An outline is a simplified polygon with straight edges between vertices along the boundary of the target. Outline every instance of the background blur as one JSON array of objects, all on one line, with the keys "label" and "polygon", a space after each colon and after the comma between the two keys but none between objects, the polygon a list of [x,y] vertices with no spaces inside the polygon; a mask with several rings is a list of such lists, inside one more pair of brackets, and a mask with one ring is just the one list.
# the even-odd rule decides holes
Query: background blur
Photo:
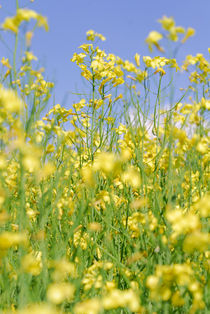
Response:
[{"label": "background blur", "polygon": [[[175,2],[166,0],[149,0],[145,1],[137,0],[108,0],[104,1],[100,0],[36,0],[32,2],[28,0],[19,0],[19,6],[32,9],[45,16],[47,16],[50,28],[49,32],[45,32],[43,28],[36,30],[32,42],[32,52],[39,58],[39,64],[45,67],[48,80],[53,80],[55,84],[54,99],[56,103],[70,105],[79,98],[71,93],[79,91],[83,88],[78,66],[70,61],[74,53],[81,44],[85,42],[86,38],[85,34],[87,30],[92,29],[102,34],[108,39],[101,45],[107,53],[113,53],[122,58],[127,59],[133,62],[136,51],[141,55],[151,55],[144,41],[150,31],[155,30],[160,31],[161,27],[157,20],[164,15],[174,17],[177,26],[192,27],[196,29],[196,35],[188,40],[179,52],[178,61],[181,62],[187,54],[203,53],[208,58],[208,50],[210,39],[210,20],[209,16],[210,8],[210,0],[176,0]],[[6,56],[10,56],[12,61],[12,55],[9,49],[14,50],[14,35],[5,33],[0,31],[0,57]],[[0,23],[2,23],[5,17],[15,15],[16,5],[16,0],[0,0],[1,7],[0,12]],[[159,51],[154,51],[153,55],[158,55]],[[5,43],[2,42],[2,38],[6,39]]]}]

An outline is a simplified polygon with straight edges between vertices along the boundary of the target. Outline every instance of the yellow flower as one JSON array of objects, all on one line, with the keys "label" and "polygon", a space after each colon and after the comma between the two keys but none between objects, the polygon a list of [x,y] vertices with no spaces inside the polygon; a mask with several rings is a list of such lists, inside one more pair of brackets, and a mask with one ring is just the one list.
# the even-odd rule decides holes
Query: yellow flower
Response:
[{"label": "yellow flower", "polygon": [[148,276],[146,281],[146,285],[149,289],[153,290],[157,289],[159,282],[159,278],[157,276],[151,275],[149,276]]},{"label": "yellow flower", "polygon": [[28,48],[31,44],[31,41],[33,36],[33,32],[29,31],[27,32],[26,33],[25,37],[26,41],[26,45]]},{"label": "yellow flower", "polygon": [[127,60],[125,60],[123,67],[126,71],[131,72],[132,72],[136,73],[136,69],[137,70],[134,64],[132,63]]},{"label": "yellow flower", "polygon": [[66,300],[71,301],[73,298],[75,290],[75,288],[72,284],[68,283],[52,283],[54,284],[50,284],[47,291],[47,296],[48,300],[54,304],[60,304]]},{"label": "yellow flower", "polygon": [[31,274],[35,276],[39,275],[41,273],[42,267],[42,261],[41,259],[42,253],[39,251],[35,252],[32,252],[24,256],[21,262],[23,270],[23,271]]},{"label": "yellow flower", "polygon": [[54,152],[55,150],[55,146],[53,144],[49,144],[46,149],[46,153],[48,154]]},{"label": "yellow flower", "polygon": [[92,51],[93,47],[93,45],[91,44],[83,44],[80,46],[78,47],[82,49],[86,52],[85,53],[89,54],[87,53],[89,53],[89,49],[90,47]]},{"label": "yellow flower", "polygon": [[210,245],[210,234],[198,231],[195,231],[187,236],[184,241],[183,248],[184,251],[190,253],[191,253],[196,250],[202,252],[207,251],[207,250]]},{"label": "yellow flower", "polygon": [[168,31],[170,31],[171,28],[175,26],[175,22],[173,18],[174,17],[169,17],[163,16],[163,18],[158,20],[158,21],[162,26],[162,28]]},{"label": "yellow flower", "polygon": [[113,153],[105,152],[104,153],[100,153],[95,159],[93,166],[93,170],[96,171],[103,171],[105,174],[110,175],[108,174],[114,175],[114,173],[118,170],[120,163],[119,165],[119,161]]},{"label": "yellow flower", "polygon": [[190,211],[186,213],[181,209],[176,209],[174,210],[169,210],[166,214],[166,216],[169,221],[172,225],[172,228],[174,232],[173,235],[175,237],[181,234],[186,234],[196,230],[200,229],[201,225],[199,217]]},{"label": "yellow flower", "polygon": [[140,65],[140,56],[137,52],[135,55],[135,61],[138,68]]},{"label": "yellow flower", "polygon": [[140,178],[140,174],[139,174],[138,170],[131,167],[126,170],[126,171],[121,174],[122,182],[123,182],[130,185],[134,188],[136,188],[140,187],[141,182]]},{"label": "yellow flower", "polygon": [[106,39],[103,35],[100,34],[93,31],[94,30],[90,30],[86,32],[87,40],[94,41],[96,37],[97,37],[103,41],[107,40]]},{"label": "yellow flower", "polygon": [[209,145],[207,144],[209,144],[207,139],[206,138],[202,138],[197,145],[196,148],[197,151],[202,154],[206,154],[209,150]]},{"label": "yellow flower", "polygon": [[3,57],[1,61],[1,63],[9,69],[13,68],[12,67],[9,62],[8,58],[6,59]]},{"label": "yellow flower", "polygon": [[124,79],[120,77],[118,78],[114,78],[112,82],[113,83],[113,87],[115,87],[124,83]]},{"label": "yellow flower", "polygon": [[8,17],[7,17],[2,25],[2,28],[6,30],[9,30],[15,33],[19,32],[18,31],[18,26],[19,26],[16,20],[16,19]]},{"label": "yellow flower", "polygon": [[164,69],[162,68],[157,68],[157,70],[153,73],[155,74],[160,73],[161,75],[165,75],[166,73]]},{"label": "yellow flower", "polygon": [[21,244],[25,245],[29,242],[28,241],[26,234],[20,233],[8,232],[6,231],[0,234],[0,248],[1,250],[5,250],[17,245]]},{"label": "yellow flower", "polygon": [[45,31],[49,31],[49,26],[47,20],[47,18],[41,15],[37,15],[37,25],[40,27],[44,27]]},{"label": "yellow flower", "polygon": [[115,309],[119,307],[127,307],[133,312],[137,312],[140,308],[139,299],[137,294],[131,289],[122,291],[117,289],[112,289],[104,298],[103,296],[103,301],[102,299],[104,309],[108,310]]},{"label": "yellow flower", "polygon": [[27,51],[25,52],[26,58],[25,56],[24,62],[25,60],[28,61],[37,60],[37,57],[32,54],[34,53]]},{"label": "yellow flower", "polygon": [[19,113],[23,108],[23,101],[20,99],[15,91],[11,89],[5,89],[1,84],[0,86],[0,108],[2,107],[10,112]]},{"label": "yellow flower", "polygon": [[176,41],[178,40],[178,36],[177,33],[184,33],[185,29],[182,27],[172,27],[169,32],[168,38],[172,40],[172,41]]},{"label": "yellow flower", "polygon": [[158,42],[163,38],[162,34],[158,33],[160,32],[155,31],[151,31],[145,41],[148,45],[150,51],[152,52],[153,48],[154,45],[158,50],[160,50],[162,52],[164,51],[163,48],[161,48]]},{"label": "yellow flower", "polygon": [[52,277],[54,281],[62,281],[66,279],[67,279],[68,276],[75,278],[77,276],[76,269],[75,265],[65,259],[60,259],[62,260],[50,261],[49,263],[49,267],[54,269],[52,276]]},{"label": "yellow flower", "polygon": [[16,15],[13,17],[7,17],[2,25],[3,29],[13,31],[11,32],[17,33],[20,25],[23,21],[28,21],[32,19],[36,19],[37,21],[37,25],[40,27],[44,27],[47,32],[49,28],[48,26],[47,19],[41,15],[32,10],[26,9],[18,9]]},{"label": "yellow flower", "polygon": [[176,67],[176,65],[173,61],[168,59],[164,57],[156,57],[152,58],[149,56],[143,56],[143,60],[147,67],[151,67],[155,69],[156,68],[161,68],[166,65],[169,64],[172,66],[170,67]]},{"label": "yellow flower", "polygon": [[93,299],[86,300],[82,302],[76,304],[76,306],[74,308],[74,313],[77,314],[96,314],[100,313],[102,306],[101,301],[97,298],[91,298]]},{"label": "yellow flower", "polygon": [[210,110],[210,100],[208,100],[203,97],[202,96],[201,102],[202,108],[209,110]]},{"label": "yellow flower", "polygon": [[198,212],[201,216],[202,217],[206,217],[210,216],[210,195],[208,194],[207,194],[204,196],[193,206]]},{"label": "yellow flower", "polygon": [[183,306],[185,303],[184,299],[182,298],[179,291],[178,290],[173,294],[172,299],[172,304],[175,306]]},{"label": "yellow flower", "polygon": [[184,43],[185,43],[188,38],[194,36],[195,34],[195,30],[192,28],[188,28],[186,32],[184,37],[181,42]]},{"label": "yellow flower", "polygon": [[127,131],[127,130],[126,126],[121,123],[120,123],[118,128],[116,128],[116,133],[120,135],[126,133]]},{"label": "yellow flower", "polygon": [[30,171],[28,172],[33,172],[38,170],[40,168],[40,164],[39,155],[38,156],[35,150],[33,152],[33,149],[30,153],[30,151],[26,152],[26,153],[23,159],[23,164],[26,170]]},{"label": "yellow flower", "polygon": [[161,23],[163,29],[164,29],[169,32],[168,37],[170,39],[174,41],[176,41],[178,40],[178,36],[177,33],[184,33],[185,31],[185,29],[184,28],[179,26],[175,26],[175,22],[173,18],[174,17],[169,17],[163,16],[163,18],[158,20],[159,23]]}]

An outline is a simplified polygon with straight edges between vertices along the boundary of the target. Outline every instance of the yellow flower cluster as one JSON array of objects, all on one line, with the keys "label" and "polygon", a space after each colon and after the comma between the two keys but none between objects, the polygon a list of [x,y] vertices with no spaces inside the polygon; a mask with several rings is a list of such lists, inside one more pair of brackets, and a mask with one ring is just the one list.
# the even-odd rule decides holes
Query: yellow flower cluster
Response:
[{"label": "yellow flower cluster", "polygon": [[[191,293],[193,297],[193,302],[189,313],[195,313],[199,309],[204,309],[204,303],[202,300],[202,289],[200,285],[194,277],[193,271],[189,264],[176,264],[172,265],[157,265],[155,275],[147,276],[146,286],[150,289],[151,293],[151,297],[154,299],[161,299],[165,301],[171,300],[172,304],[175,306],[183,306],[185,303],[183,296],[186,290]],[[180,288],[184,287],[184,289]]]},{"label": "yellow flower cluster", "polygon": [[37,26],[40,27],[44,27],[47,32],[49,28],[48,26],[47,19],[41,15],[32,10],[28,9],[17,9],[17,12],[15,16],[13,17],[7,17],[3,23],[2,25],[3,29],[13,31],[11,32],[17,33],[20,25],[23,21],[27,21],[27,22],[31,19],[35,19],[37,22]]},{"label": "yellow flower cluster", "polygon": [[[180,26],[176,26],[174,19],[171,17],[163,16],[161,20],[160,18],[158,21],[161,25],[163,29],[167,32],[167,38],[172,41],[178,41],[178,34],[184,34],[184,36],[181,42],[185,43],[189,37],[194,36],[195,32],[194,28],[189,27],[186,31],[185,28]],[[160,52],[164,52],[164,49],[159,45],[159,41],[163,38],[163,34],[160,33],[156,31],[151,31],[145,41],[148,45],[150,51],[152,52],[154,45]]]}]

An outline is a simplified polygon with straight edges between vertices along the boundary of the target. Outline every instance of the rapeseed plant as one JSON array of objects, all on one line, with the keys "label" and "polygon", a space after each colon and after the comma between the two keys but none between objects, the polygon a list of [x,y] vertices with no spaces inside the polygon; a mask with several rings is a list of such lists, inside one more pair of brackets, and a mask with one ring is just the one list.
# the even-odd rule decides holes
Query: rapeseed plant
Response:
[{"label": "rapeseed plant", "polygon": [[[133,62],[105,52],[96,45],[106,39],[103,35],[91,30],[86,33],[87,43],[82,44],[71,59],[79,68],[82,76],[89,85],[89,97],[79,99],[69,110],[57,103],[46,113],[54,84],[45,80],[44,69],[34,70],[32,65],[38,60],[31,50],[31,42],[35,28],[25,34],[25,50],[17,67],[16,60],[18,35],[21,30],[21,23],[36,19],[36,26],[48,29],[47,19],[32,10],[17,8],[16,15],[5,19],[2,25],[3,30],[12,32],[16,38],[13,58],[13,62],[6,56],[2,58],[3,71],[0,82],[0,307],[1,313],[64,313],[87,314],[114,313],[208,313],[209,301],[210,242],[209,225],[210,205],[209,186],[209,142],[207,113],[210,108],[209,83],[210,64],[202,54],[186,56],[182,66],[172,57],[159,56],[153,57],[135,54]],[[195,33],[194,29],[177,26],[173,18],[165,16],[159,20],[163,30],[150,32],[146,40],[150,50],[157,48],[163,54],[165,50],[160,42],[167,40],[183,44]],[[170,75],[173,71],[189,76],[189,86],[180,89],[182,94],[176,101],[171,97],[169,106],[164,106],[165,93],[170,87]]]}]

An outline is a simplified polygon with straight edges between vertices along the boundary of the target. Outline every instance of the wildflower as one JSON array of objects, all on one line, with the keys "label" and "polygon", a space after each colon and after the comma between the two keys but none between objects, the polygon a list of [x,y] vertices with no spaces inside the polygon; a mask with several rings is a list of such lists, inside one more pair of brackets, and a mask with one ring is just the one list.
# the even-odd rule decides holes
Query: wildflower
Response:
[{"label": "wildflower", "polygon": [[165,75],[166,73],[164,69],[162,68],[158,68],[154,73],[154,74],[159,73],[162,75]]},{"label": "wildflower", "polygon": [[23,164],[26,170],[30,171],[28,172],[33,172],[37,171],[40,167],[40,151],[34,147],[30,146],[29,147],[25,146],[25,149],[23,159]]},{"label": "wildflower", "polygon": [[79,53],[81,54],[74,53],[72,59],[71,60],[72,62],[76,62],[77,65],[79,65],[79,64],[84,62],[84,57],[85,59],[86,55],[85,53]]},{"label": "wildflower", "polygon": [[210,110],[210,100],[208,100],[203,97],[202,96],[201,103],[202,108],[209,110]]},{"label": "wildflower", "polygon": [[177,210],[172,210],[167,212],[166,215],[167,219],[171,222],[173,230],[174,230],[174,236],[177,236],[182,233],[183,234],[187,234],[185,233],[191,232],[195,230],[200,229],[201,224],[200,223],[199,217],[191,212],[185,213],[184,213],[182,209],[175,209]]},{"label": "wildflower", "polygon": [[139,300],[138,297],[134,291],[132,290],[131,289],[122,291],[117,289],[112,289],[105,297],[104,296],[102,301],[104,309],[108,310],[115,309],[119,307],[127,307],[133,312],[137,312],[140,308]]},{"label": "wildflower", "polygon": [[140,65],[140,56],[137,52],[135,55],[135,61],[138,68]]},{"label": "wildflower", "polygon": [[33,36],[33,32],[29,31],[27,32],[26,33],[25,38],[26,42],[26,46],[29,47],[30,47],[32,38]]},{"label": "wildflower", "polygon": [[[185,304],[185,301],[182,294],[184,290],[184,285],[188,291],[192,293],[193,299],[191,310],[195,307],[198,309],[202,309],[204,305],[202,299],[202,293],[201,288],[199,284],[195,279],[193,275],[193,271],[189,264],[175,264],[173,265],[157,265],[155,275],[151,275],[147,277],[146,284],[150,290],[151,294],[150,293],[151,298],[158,301],[159,300],[167,301],[171,299],[174,306],[181,306]],[[179,289],[173,292],[173,285],[177,285]],[[196,300],[198,296],[199,300],[196,306]]]},{"label": "wildflower", "polygon": [[13,68],[12,67],[9,62],[8,58],[6,59],[3,57],[1,61],[1,63],[9,69]]},{"label": "wildflower", "polygon": [[9,248],[14,247],[17,245],[26,245],[28,244],[28,240],[26,234],[22,233],[10,232],[6,231],[0,234],[0,249],[4,252],[9,249]]},{"label": "wildflower", "polygon": [[188,28],[184,37],[181,42],[184,43],[186,42],[188,38],[194,36],[195,32],[196,31],[192,28]]},{"label": "wildflower", "polygon": [[75,288],[72,284],[62,282],[64,283],[53,283],[49,285],[47,292],[47,296],[48,300],[54,304],[60,304],[66,300],[71,301],[73,298],[75,290]]},{"label": "wildflower", "polygon": [[127,130],[126,126],[121,123],[120,123],[118,128],[116,128],[116,133],[120,135],[127,132]]},{"label": "wildflower", "polygon": [[163,26],[161,27],[167,31],[170,31],[171,28],[175,26],[175,22],[173,18],[174,17],[169,17],[163,16],[163,18],[158,20],[158,22]]},{"label": "wildflower", "polygon": [[22,100],[20,99],[15,91],[11,89],[5,89],[1,84],[0,86],[0,108],[2,108],[2,107],[10,112],[18,113],[23,110],[24,105]]},{"label": "wildflower", "polygon": [[26,9],[19,9],[18,8],[17,13],[14,17],[7,17],[2,25],[3,29],[13,31],[11,32],[17,33],[20,25],[22,22],[23,21],[28,21],[31,19],[36,19],[37,21],[37,25],[40,27],[44,27],[47,32],[49,28],[48,26],[47,19],[41,15],[32,10]]},{"label": "wildflower", "polygon": [[112,174],[112,175],[118,170],[120,165],[119,161],[113,153],[108,153],[100,153],[95,159],[93,166],[94,171],[98,171],[99,170],[103,171],[106,175]]},{"label": "wildflower", "polygon": [[93,41],[96,39],[94,38],[98,38],[103,41],[107,40],[106,39],[103,35],[100,34],[93,31],[94,30],[90,30],[86,32],[87,40]]},{"label": "wildflower", "polygon": [[207,194],[204,196],[196,202],[193,206],[198,213],[201,217],[206,217],[210,216],[210,195],[208,194]]},{"label": "wildflower", "polygon": [[190,253],[191,253],[196,250],[202,252],[207,251],[210,245],[210,234],[198,231],[195,231],[187,236],[184,241],[183,248],[184,251]]},{"label": "wildflower", "polygon": [[48,154],[51,153],[55,151],[55,148],[53,144],[49,144],[46,149],[46,153]]},{"label": "wildflower", "polygon": [[158,42],[163,38],[162,34],[160,34],[160,33],[156,31],[152,31],[152,33],[151,31],[145,41],[148,45],[150,51],[152,52],[153,48],[154,45],[158,50],[160,50],[162,52],[164,51],[162,47],[160,46]]},{"label": "wildflower", "polygon": [[49,267],[54,269],[52,276],[53,280],[57,282],[62,281],[63,281],[69,277],[67,276],[74,278],[78,275],[77,274],[75,265],[64,258],[63,259],[52,261],[49,262]]},{"label": "wildflower", "polygon": [[33,60],[37,60],[37,57],[32,54],[34,53],[27,51],[25,53],[26,56],[23,58],[23,62],[31,62]]},{"label": "wildflower", "polygon": [[199,153],[204,154],[208,152],[209,151],[208,140],[204,138],[202,138],[198,143],[196,147],[196,149]]},{"label": "wildflower", "polygon": [[94,222],[93,222],[88,225],[88,229],[91,231],[96,231],[100,232],[102,228],[100,223]]},{"label": "wildflower", "polygon": [[42,269],[42,259],[41,261],[42,253],[39,251],[35,252],[32,252],[26,255],[22,258],[22,263],[21,261],[23,271],[31,274],[35,276],[39,275]]},{"label": "wildflower", "polygon": [[74,313],[77,314],[96,314],[100,313],[102,306],[100,299],[96,298],[92,298],[76,304],[76,306],[74,308]]},{"label": "wildflower", "polygon": [[126,171],[121,174],[122,182],[129,184],[133,187],[136,188],[138,188],[140,185],[141,184],[140,175],[138,171],[132,168],[128,168]]}]

